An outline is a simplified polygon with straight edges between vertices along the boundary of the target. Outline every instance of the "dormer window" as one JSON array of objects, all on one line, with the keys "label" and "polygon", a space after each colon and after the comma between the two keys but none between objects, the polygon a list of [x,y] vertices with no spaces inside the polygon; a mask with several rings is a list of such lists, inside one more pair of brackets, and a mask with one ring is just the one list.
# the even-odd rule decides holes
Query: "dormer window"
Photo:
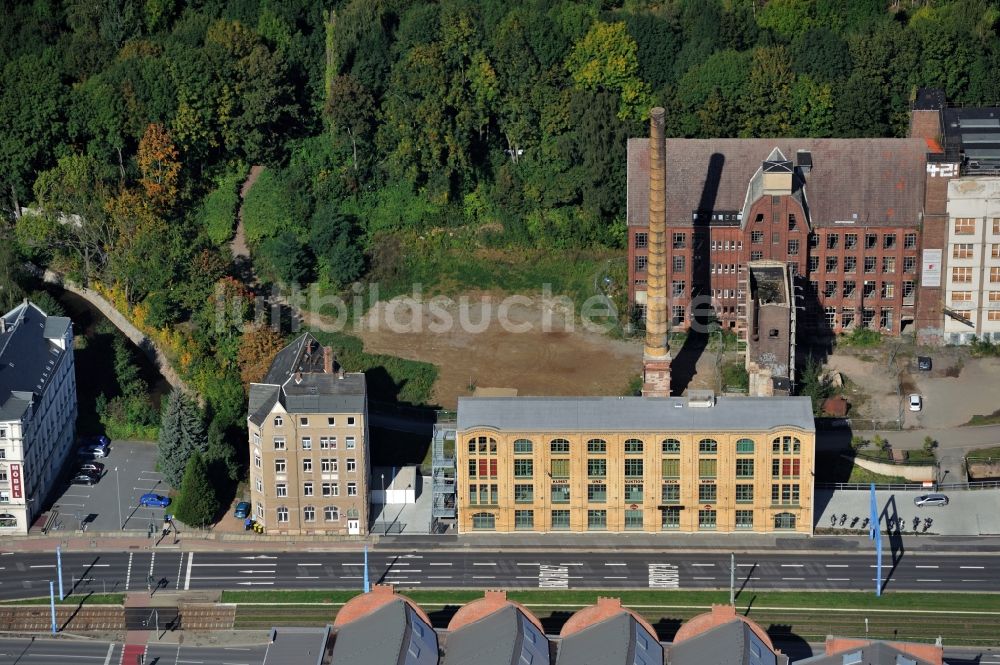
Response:
[{"label": "dormer window", "polygon": [[275,427],[279,427],[283,426],[283,417],[279,415],[274,417],[274,425]]},{"label": "dormer window", "polygon": [[308,417],[300,417],[300,426],[305,427],[309,426],[309,421]]}]

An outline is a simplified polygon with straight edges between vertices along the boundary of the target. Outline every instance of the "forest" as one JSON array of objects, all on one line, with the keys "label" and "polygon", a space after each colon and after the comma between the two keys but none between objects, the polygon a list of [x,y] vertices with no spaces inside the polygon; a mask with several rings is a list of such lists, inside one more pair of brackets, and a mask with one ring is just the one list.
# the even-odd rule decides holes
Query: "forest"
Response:
[{"label": "forest", "polygon": [[[999,3],[982,0],[353,0],[319,2],[311,0],[3,0],[0,21],[0,209],[3,215],[0,265],[33,261],[97,288],[171,353],[179,371],[206,401],[210,435],[241,442],[246,382],[263,371],[254,359],[281,344],[265,331],[240,325],[252,315],[247,305],[229,325],[218,325],[215,304],[252,291],[230,255],[241,185],[254,164],[266,167],[245,199],[244,223],[257,277],[264,283],[318,283],[327,293],[343,290],[357,280],[386,283],[385,295],[414,279],[442,288],[505,287],[505,275],[541,265],[553,282],[592,255],[614,256],[624,243],[626,139],[645,134],[644,119],[651,105],[665,105],[671,136],[897,136],[906,133],[909,104],[919,86],[943,88],[951,104],[992,105],[1000,102]],[[10,269],[0,270],[0,295],[6,308],[30,287]]]}]

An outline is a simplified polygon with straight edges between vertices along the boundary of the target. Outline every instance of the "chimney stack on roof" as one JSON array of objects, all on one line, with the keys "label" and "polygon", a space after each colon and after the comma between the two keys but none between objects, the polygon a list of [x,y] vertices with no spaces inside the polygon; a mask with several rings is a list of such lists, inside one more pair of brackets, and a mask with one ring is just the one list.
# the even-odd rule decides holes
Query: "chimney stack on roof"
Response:
[{"label": "chimney stack on roof", "polygon": [[323,350],[324,373],[329,374],[333,374],[333,354],[331,346],[325,346],[321,349]]},{"label": "chimney stack on roof", "polygon": [[650,157],[649,182],[649,211],[647,281],[646,332],[643,360],[643,396],[668,397],[670,393],[670,368],[671,358],[667,341],[667,300],[665,178],[666,174],[664,125],[666,111],[661,107],[650,109],[650,126],[649,153]]}]

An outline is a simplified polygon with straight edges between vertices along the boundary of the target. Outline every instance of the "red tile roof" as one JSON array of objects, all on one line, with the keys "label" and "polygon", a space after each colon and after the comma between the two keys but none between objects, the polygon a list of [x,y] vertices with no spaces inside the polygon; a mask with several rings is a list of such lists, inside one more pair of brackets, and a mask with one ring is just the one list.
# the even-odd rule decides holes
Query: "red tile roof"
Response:
[{"label": "red tile roof", "polygon": [[414,602],[405,596],[396,593],[393,585],[383,585],[375,584],[369,593],[358,595],[348,601],[337,614],[334,625],[338,628],[369,615],[384,606],[397,601],[405,602],[430,626],[431,621],[424,611]]},{"label": "red tile roof", "polygon": [[622,606],[619,598],[613,598],[599,597],[596,604],[577,611],[567,621],[560,632],[560,637],[564,638],[623,613],[628,613],[654,637],[659,639],[655,630],[642,616]]},{"label": "red tile roof", "polygon": [[519,603],[508,600],[505,591],[499,591],[487,590],[484,598],[465,604],[458,610],[449,623],[448,630],[455,631],[467,625],[480,620],[509,605],[514,606],[544,634],[544,629],[539,619],[525,607]]},{"label": "red tile roof", "polygon": [[677,644],[697,636],[717,627],[733,621],[743,621],[771,651],[775,650],[772,642],[764,629],[753,621],[735,612],[735,608],[730,605],[713,605],[711,611],[696,616],[685,622],[674,636],[673,644]]}]

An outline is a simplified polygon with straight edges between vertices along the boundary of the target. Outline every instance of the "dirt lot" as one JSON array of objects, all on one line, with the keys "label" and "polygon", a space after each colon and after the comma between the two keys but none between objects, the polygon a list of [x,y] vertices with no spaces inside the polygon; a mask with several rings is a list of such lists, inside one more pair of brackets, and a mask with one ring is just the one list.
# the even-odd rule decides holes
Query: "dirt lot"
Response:
[{"label": "dirt lot", "polygon": [[366,315],[364,329],[351,331],[362,338],[366,351],[389,354],[436,364],[440,372],[434,396],[439,405],[454,409],[458,397],[469,395],[473,386],[516,388],[520,395],[620,395],[632,378],[641,372],[642,345],[638,340],[622,341],[588,330],[565,307],[551,306],[538,299],[509,302],[501,309],[501,297],[484,293],[468,295],[465,302],[446,300],[409,307],[399,300],[379,304]]}]

